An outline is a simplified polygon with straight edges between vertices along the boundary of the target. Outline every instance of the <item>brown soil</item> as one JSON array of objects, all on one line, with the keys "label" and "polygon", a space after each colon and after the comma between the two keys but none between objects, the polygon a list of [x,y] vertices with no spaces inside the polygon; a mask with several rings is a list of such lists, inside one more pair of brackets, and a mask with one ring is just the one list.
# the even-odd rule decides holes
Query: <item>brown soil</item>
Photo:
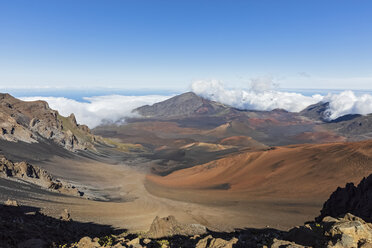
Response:
[{"label": "brown soil", "polygon": [[[322,204],[338,186],[343,186],[348,182],[359,182],[362,177],[372,173],[372,141],[354,143],[338,143],[318,145],[303,145],[280,147],[272,150],[257,152],[246,152],[235,155],[228,156],[224,158],[191,168],[176,171],[164,177],[153,175],[148,175],[146,185],[148,190],[155,195],[181,201],[199,203],[211,206],[219,205],[237,213],[241,219],[232,221],[237,224],[245,221],[246,225],[259,225],[263,223],[272,226],[280,225],[283,229],[290,223],[295,224],[313,218],[318,215]],[[228,222],[234,218],[229,217],[224,219]]]},{"label": "brown soil", "polygon": [[326,196],[338,186],[343,185],[347,182],[359,182],[362,177],[368,175],[372,172],[372,141],[355,143],[338,143],[318,145],[304,145],[280,147],[271,150],[254,152],[246,152],[230,156],[195,167],[177,171],[165,177],[150,175],[146,178],[154,183],[170,188],[191,189],[199,189],[210,188],[225,184],[229,185],[228,192],[241,192],[262,197],[270,196],[295,198],[301,196],[311,197]]}]

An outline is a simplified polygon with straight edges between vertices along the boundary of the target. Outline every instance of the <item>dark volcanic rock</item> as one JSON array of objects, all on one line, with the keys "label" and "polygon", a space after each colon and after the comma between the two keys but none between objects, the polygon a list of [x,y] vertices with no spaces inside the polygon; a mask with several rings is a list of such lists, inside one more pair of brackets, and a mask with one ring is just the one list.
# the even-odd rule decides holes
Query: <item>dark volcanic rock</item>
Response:
[{"label": "dark volcanic rock", "polygon": [[314,120],[326,121],[328,117],[326,112],[329,107],[329,103],[327,102],[320,102],[309,106],[300,112],[300,115],[307,117]]},{"label": "dark volcanic rock", "polygon": [[349,183],[343,188],[337,188],[337,189],[324,204],[321,214],[316,220],[320,220],[326,216],[338,217],[347,213],[351,213],[363,219],[368,222],[372,222],[372,174],[361,181],[357,187],[353,183]]},{"label": "dark volcanic rock", "polygon": [[345,136],[354,141],[357,140],[361,140],[370,139],[372,136],[372,114],[364,115],[354,115],[345,115],[327,123],[326,126],[329,129],[334,130],[341,135]]},{"label": "dark volcanic rock", "polygon": [[346,137],[350,140],[353,141],[370,139],[372,136],[372,114],[365,115],[355,114],[348,114],[337,118],[333,120],[329,119],[330,112],[326,111],[329,109],[329,102],[319,102],[319,103],[311,105],[306,108],[299,113],[300,115],[319,122],[320,121],[322,126],[329,130],[331,130],[338,134]]}]

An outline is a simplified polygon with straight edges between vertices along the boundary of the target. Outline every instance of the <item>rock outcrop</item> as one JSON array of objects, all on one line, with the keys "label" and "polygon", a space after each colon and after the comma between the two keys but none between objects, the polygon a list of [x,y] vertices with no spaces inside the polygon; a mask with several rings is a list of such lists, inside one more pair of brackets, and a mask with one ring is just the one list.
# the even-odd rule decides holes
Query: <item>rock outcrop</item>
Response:
[{"label": "rock outcrop", "polygon": [[74,186],[53,177],[46,171],[38,167],[25,162],[13,162],[0,155],[0,177],[13,179],[17,179],[32,183],[47,189],[61,193],[71,195],[80,196],[85,195]]},{"label": "rock outcrop", "polygon": [[203,226],[199,224],[182,224],[178,222],[174,216],[170,216],[162,218],[160,218],[156,216],[152,223],[148,232],[147,231],[147,236],[153,238],[157,238],[168,237],[176,235],[180,235],[189,236],[198,235],[206,233],[206,227]]},{"label": "rock outcrop", "polygon": [[10,206],[17,207],[19,206],[17,201],[15,200],[8,199],[8,200],[4,202],[5,207],[6,206]]},{"label": "rock outcrop", "polygon": [[70,213],[68,209],[64,209],[61,213],[60,220],[65,221],[72,221]]},{"label": "rock outcrop", "polygon": [[36,101],[28,102],[17,99],[8,94],[0,94],[0,139],[15,142],[21,141],[29,143],[37,143],[44,139],[51,140],[69,150],[77,150],[94,149],[95,136],[91,134],[89,129],[87,126],[77,124],[75,117],[72,113],[69,117],[63,117],[56,111],[51,109],[45,101]]},{"label": "rock outcrop", "polygon": [[319,121],[327,121],[329,116],[329,112],[328,114],[327,111],[329,108],[329,102],[320,102],[309,106],[300,112],[299,113],[299,114],[308,118],[313,119]]},{"label": "rock outcrop", "polygon": [[343,188],[337,188],[337,190],[331,194],[330,198],[325,202],[322,211],[321,209],[321,214],[316,220],[320,220],[327,216],[338,217],[347,213],[351,213],[363,219],[368,222],[372,222],[372,174],[361,181],[357,187],[353,183],[349,183]]},{"label": "rock outcrop", "polygon": [[236,239],[235,237],[230,240],[225,240],[221,238],[213,238],[213,236],[211,235],[209,235],[204,238],[198,241],[198,242],[195,247],[198,248],[232,248],[238,241],[237,237]]},{"label": "rock outcrop", "polygon": [[341,217],[335,218],[328,216],[324,217],[320,222],[312,222],[300,227],[296,227],[292,229],[286,234],[284,236],[284,240],[291,241],[298,245],[302,245],[306,247],[330,247],[351,248],[365,247],[372,246],[372,224],[366,222],[360,218],[348,213]]}]

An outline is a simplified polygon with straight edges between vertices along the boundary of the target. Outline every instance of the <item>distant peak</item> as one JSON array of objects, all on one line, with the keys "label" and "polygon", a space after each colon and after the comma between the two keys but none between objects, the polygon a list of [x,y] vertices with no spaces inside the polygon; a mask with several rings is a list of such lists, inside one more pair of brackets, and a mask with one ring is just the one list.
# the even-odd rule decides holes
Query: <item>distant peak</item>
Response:
[{"label": "distant peak", "polygon": [[180,98],[195,99],[201,99],[203,98],[199,96],[193,92],[188,92],[181,94],[174,97],[172,98]]},{"label": "distant peak", "polygon": [[191,96],[200,97],[198,95],[191,91],[189,92],[187,92],[180,95],[187,95]]},{"label": "distant peak", "polygon": [[178,95],[164,101],[156,103],[150,106],[148,105],[140,107],[134,110],[133,111],[138,113],[145,117],[184,117],[196,115],[212,115],[217,113],[227,108],[218,103],[205,99],[197,95],[193,92],[188,92]]},{"label": "distant peak", "polygon": [[317,103],[309,106],[300,112],[299,111],[300,115],[316,120],[327,121],[328,117],[327,115],[327,111],[329,108],[329,102],[323,102],[321,101]]}]

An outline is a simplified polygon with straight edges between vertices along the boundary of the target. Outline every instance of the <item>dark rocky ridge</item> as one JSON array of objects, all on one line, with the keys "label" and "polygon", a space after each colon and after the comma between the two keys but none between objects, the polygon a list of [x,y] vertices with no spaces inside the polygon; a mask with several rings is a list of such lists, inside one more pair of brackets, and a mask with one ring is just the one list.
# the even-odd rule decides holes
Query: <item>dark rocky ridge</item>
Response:
[{"label": "dark rocky ridge", "polygon": [[361,181],[357,187],[353,183],[349,183],[343,188],[337,188],[337,190],[331,194],[330,198],[325,202],[322,211],[321,209],[321,214],[316,220],[320,220],[326,216],[338,217],[347,213],[350,213],[359,217],[363,219],[368,222],[372,222],[372,174]]},{"label": "dark rocky ridge", "polygon": [[315,121],[319,122],[322,126],[339,134],[347,138],[351,141],[356,141],[370,139],[372,138],[372,114],[365,115],[355,114],[348,114],[337,118],[333,120],[328,119],[330,114],[327,110],[329,109],[329,102],[321,102],[309,106],[300,112],[299,114],[308,118]]},{"label": "dark rocky ridge", "polygon": [[353,141],[371,139],[372,137],[372,113],[367,115],[347,115],[340,117],[335,120],[326,123],[326,128],[333,130],[342,135],[349,138],[349,140]]},{"label": "dark rocky ridge", "polygon": [[326,112],[327,111],[329,107],[329,103],[327,102],[320,102],[309,106],[303,110],[299,113],[301,115],[309,118],[314,120],[323,121],[327,121],[328,119]]}]

